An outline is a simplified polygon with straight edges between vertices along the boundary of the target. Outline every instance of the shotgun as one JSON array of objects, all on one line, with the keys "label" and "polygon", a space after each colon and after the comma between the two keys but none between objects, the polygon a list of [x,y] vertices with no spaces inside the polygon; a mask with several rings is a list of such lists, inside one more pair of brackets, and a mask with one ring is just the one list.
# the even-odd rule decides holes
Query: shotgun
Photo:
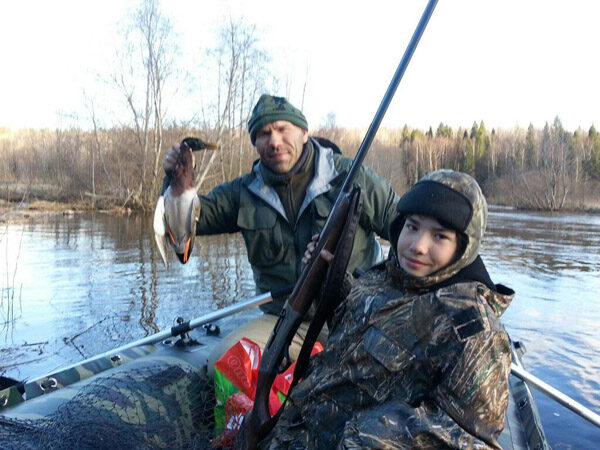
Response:
[{"label": "shotgun", "polygon": [[357,174],[370,147],[383,118],[437,3],[437,0],[429,0],[425,9],[371,124],[359,148],[332,209],[318,239],[315,250],[310,260],[303,270],[290,296],[284,306],[267,344],[260,364],[254,405],[252,410],[245,417],[241,431],[236,441],[236,447],[253,449],[257,447],[258,442],[268,434],[275,424],[283,408],[272,418],[269,413],[268,398],[272,384],[295,333],[320,289],[329,266],[320,256],[320,252],[324,249],[333,253],[351,208],[352,196],[350,192]]}]

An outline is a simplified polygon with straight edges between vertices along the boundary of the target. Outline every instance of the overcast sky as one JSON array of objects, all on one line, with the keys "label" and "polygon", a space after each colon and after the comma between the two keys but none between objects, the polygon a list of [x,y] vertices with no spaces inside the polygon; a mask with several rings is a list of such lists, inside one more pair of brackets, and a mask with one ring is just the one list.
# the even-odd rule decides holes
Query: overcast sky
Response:
[{"label": "overcast sky", "polygon": [[[600,127],[600,2],[593,0],[440,0],[382,126],[436,127],[441,121],[454,127],[470,127],[473,122],[483,120],[488,128],[527,127],[530,122],[539,127],[559,116],[567,129]],[[211,44],[219,24],[230,14],[257,26],[258,34],[281,74],[293,71],[289,93],[291,102],[300,105],[302,88],[306,80],[305,113],[311,126],[322,124],[328,113],[334,113],[339,126],[368,127],[427,2],[423,0],[401,0],[360,2],[313,0],[286,2],[279,0],[172,0],[161,4],[180,36],[183,64],[191,51]],[[86,117],[84,90],[91,97],[98,98],[98,87],[90,81],[113,62],[119,24],[137,2],[128,0],[56,0],[50,1],[0,0],[0,45],[2,60],[0,75],[0,126],[15,128],[65,126],[68,116]],[[176,96],[171,111],[177,110]]]}]

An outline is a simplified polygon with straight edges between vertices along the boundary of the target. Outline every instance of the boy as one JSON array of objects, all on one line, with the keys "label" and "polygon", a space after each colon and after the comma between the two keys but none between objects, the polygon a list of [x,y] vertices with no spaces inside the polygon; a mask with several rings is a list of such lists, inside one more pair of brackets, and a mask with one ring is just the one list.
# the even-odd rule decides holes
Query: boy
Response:
[{"label": "boy", "polygon": [[510,350],[508,337],[498,319],[514,296],[513,290],[493,284],[478,253],[487,221],[487,203],[474,178],[459,172],[440,170],[426,176],[403,196],[397,206],[397,215],[390,227],[392,249],[387,262],[374,268],[361,277],[336,310],[325,350],[313,358],[303,381],[296,387],[277,425],[260,447],[269,448],[500,448],[496,440],[503,428],[508,400],[508,378],[510,370]]}]

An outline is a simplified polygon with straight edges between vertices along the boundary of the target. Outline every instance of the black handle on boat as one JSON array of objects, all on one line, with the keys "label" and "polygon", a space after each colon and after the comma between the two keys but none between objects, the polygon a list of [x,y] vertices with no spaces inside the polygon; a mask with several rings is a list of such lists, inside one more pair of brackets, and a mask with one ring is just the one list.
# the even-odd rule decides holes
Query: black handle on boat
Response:
[{"label": "black handle on boat", "polygon": [[[425,9],[386,92],[367,132],[359,148],[334,205],[321,232],[311,259],[303,270],[290,297],[284,306],[267,344],[259,369],[255,401],[253,409],[245,418],[241,433],[236,443],[236,447],[256,448],[257,444],[273,427],[278,417],[271,418],[268,407],[268,399],[270,390],[278,369],[294,335],[310,306],[327,270],[327,264],[319,257],[321,250],[325,248],[331,251],[335,246],[341,230],[340,219],[345,218],[349,205],[349,195],[356,177],[381,123],[437,3],[437,0],[430,0]],[[306,285],[311,283],[317,283],[311,287]]]},{"label": "black handle on boat", "polygon": [[270,302],[274,299],[287,297],[292,291],[295,285],[291,284],[283,287],[234,304],[219,310],[174,326],[170,330],[170,336],[177,336],[206,324],[248,309]]}]

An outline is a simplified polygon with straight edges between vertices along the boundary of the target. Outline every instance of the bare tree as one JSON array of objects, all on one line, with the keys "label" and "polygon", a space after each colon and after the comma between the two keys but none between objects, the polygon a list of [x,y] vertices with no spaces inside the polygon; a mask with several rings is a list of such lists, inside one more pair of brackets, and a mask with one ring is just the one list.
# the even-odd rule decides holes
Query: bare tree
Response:
[{"label": "bare tree", "polygon": [[206,178],[211,166],[218,155],[220,162],[221,182],[241,175],[247,158],[252,153],[245,129],[253,106],[266,83],[268,71],[267,64],[269,59],[265,51],[260,48],[259,41],[255,27],[247,25],[243,20],[230,17],[219,30],[219,39],[216,47],[207,51],[207,57],[216,67],[216,80],[209,80],[215,96],[208,109],[213,112],[214,120],[208,120],[209,128],[213,129],[222,150],[211,154],[196,182],[196,188],[200,189]]},{"label": "bare tree", "polygon": [[522,207],[555,211],[564,207],[567,196],[571,188],[569,156],[569,150],[567,140],[567,134],[557,116],[552,126],[546,124],[541,134],[539,152],[539,167],[537,171],[522,172],[520,176],[520,183],[524,188],[520,189],[516,186],[518,205]]},{"label": "bare tree", "polygon": [[566,137],[566,133],[558,117],[555,119],[548,138],[544,137],[541,151],[543,156],[542,165],[542,173],[545,184],[544,196],[546,201],[547,208],[553,211],[563,208],[571,183],[569,178],[568,147]]},{"label": "bare tree", "polygon": [[131,166],[135,169],[127,182],[128,199],[143,207],[150,206],[157,190],[159,178],[163,175],[159,170],[163,136],[163,127],[165,110],[164,103],[165,87],[172,73],[173,60],[178,48],[174,40],[174,31],[169,20],[160,10],[158,0],[142,0],[132,16],[131,21],[124,34],[125,43],[121,57],[121,68],[113,74],[112,80],[124,99],[130,114],[131,121],[128,125],[133,129],[133,149],[128,149],[119,164]]}]

